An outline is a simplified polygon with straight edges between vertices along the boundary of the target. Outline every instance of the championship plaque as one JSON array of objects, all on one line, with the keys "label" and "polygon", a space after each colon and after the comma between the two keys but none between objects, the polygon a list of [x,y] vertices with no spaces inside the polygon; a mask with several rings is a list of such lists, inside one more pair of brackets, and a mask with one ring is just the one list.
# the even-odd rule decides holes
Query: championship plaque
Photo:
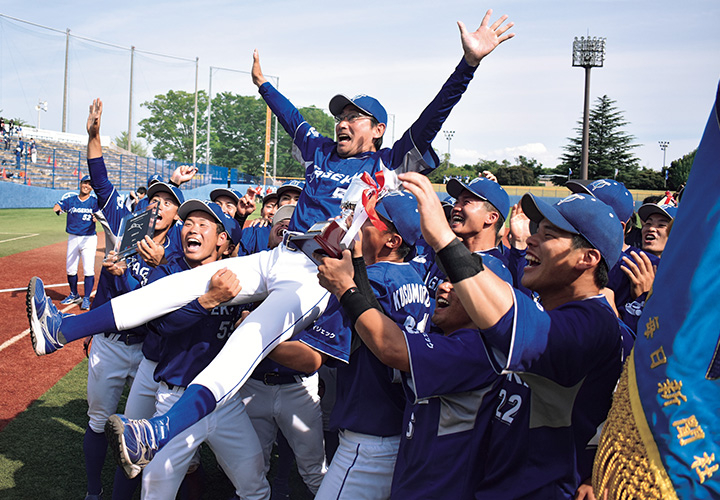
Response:
[{"label": "championship plaque", "polygon": [[137,243],[144,239],[146,235],[152,235],[154,230],[155,222],[158,211],[158,207],[157,203],[152,203],[143,211],[129,214],[122,219],[118,233],[116,246],[117,260],[120,260],[137,253]]}]

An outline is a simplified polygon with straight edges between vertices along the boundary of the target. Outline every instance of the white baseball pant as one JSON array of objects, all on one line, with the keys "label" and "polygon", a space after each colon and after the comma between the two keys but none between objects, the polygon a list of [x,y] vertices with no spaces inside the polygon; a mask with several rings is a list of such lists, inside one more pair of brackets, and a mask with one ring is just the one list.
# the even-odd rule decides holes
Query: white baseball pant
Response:
[{"label": "white baseball pant", "polygon": [[[245,411],[241,398],[237,397],[230,399],[208,416],[188,428],[173,439],[157,453],[143,471],[142,480],[142,500],[174,499],[194,456],[202,443],[207,442],[225,473],[234,485],[237,495],[243,499],[266,500],[270,498],[270,487],[263,472],[263,455],[257,436]],[[164,414],[178,400],[184,391],[183,387],[171,389],[166,385],[161,384],[157,394],[157,414]]]},{"label": "white baseball pant", "polygon": [[276,345],[308,327],[325,309],[330,294],[318,283],[316,265],[302,253],[290,250],[282,244],[274,249],[246,256],[222,260],[168,276],[137,290],[112,299],[111,303],[117,327],[124,330],[135,327],[180,308],[206,292],[211,276],[220,269],[227,268],[236,274],[243,289],[229,304],[241,304],[265,299],[233,333],[214,360],[193,380],[191,384],[200,384],[212,391],[218,404],[232,397],[249,377],[256,366]]},{"label": "white baseball pant", "polygon": [[142,349],[142,343],[130,345],[114,340],[119,334],[113,334],[109,338],[102,334],[94,335],[89,354],[87,391],[89,426],[95,433],[103,433],[107,419],[117,411],[117,407],[125,384],[131,385],[136,374],[138,366],[143,358]]},{"label": "white baseball pant", "polygon": [[327,468],[325,459],[322,415],[318,390],[319,375],[315,373],[299,382],[279,385],[267,385],[261,381],[250,378],[241,388],[239,394],[245,404],[246,411],[258,436],[264,454],[265,474],[269,471],[271,453],[279,427],[294,453],[299,473],[313,495],[317,492]]},{"label": "white baseball pant", "polygon": [[392,479],[401,436],[379,437],[344,430],[340,431],[339,444],[331,463],[314,500],[381,500],[390,498]]},{"label": "white baseball pant", "polygon": [[97,235],[82,236],[70,234],[68,238],[67,252],[66,257],[66,271],[68,275],[73,276],[77,274],[79,265],[79,260],[82,259],[84,276],[94,276],[95,255],[97,247]]}]

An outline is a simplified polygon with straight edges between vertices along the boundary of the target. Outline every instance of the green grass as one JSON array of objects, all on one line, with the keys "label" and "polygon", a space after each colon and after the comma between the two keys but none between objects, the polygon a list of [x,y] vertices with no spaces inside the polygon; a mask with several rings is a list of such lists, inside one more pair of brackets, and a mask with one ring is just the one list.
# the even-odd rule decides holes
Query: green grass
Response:
[{"label": "green grass", "polygon": [[[0,432],[0,497],[4,500],[55,499],[62,500],[85,497],[86,484],[82,443],[88,420],[86,396],[87,374],[87,360],[83,360],[52,388]],[[38,236],[0,243],[0,257],[66,240],[64,216],[57,217],[50,209],[2,209],[0,213],[0,241],[28,234],[38,234]],[[201,454],[205,475],[205,499],[226,499],[234,495],[232,486],[219,467],[211,451],[204,445]],[[110,499],[115,466],[109,451],[103,470],[104,497]],[[300,500],[310,499],[295,468],[290,477],[292,498]],[[274,452],[271,462],[270,478],[274,477],[274,464],[277,458]],[[259,216],[259,206],[250,218]],[[125,394],[120,403],[120,412],[124,406]],[[1,234],[10,232],[14,235]]]},{"label": "green grass", "polygon": [[[84,360],[24,412],[11,422],[0,434],[0,497],[4,500],[26,500],[30,499],[61,500],[85,497],[86,485],[82,444],[87,421],[86,383],[87,379],[87,360]],[[204,444],[200,452],[204,471],[204,499],[226,499],[234,495],[234,489],[218,465],[212,451]],[[108,451],[102,478],[106,498],[110,498],[115,468],[112,454]],[[305,493],[301,479],[295,467],[291,473],[290,482],[293,499],[304,500],[312,498]],[[276,455],[274,451],[269,477],[272,482]],[[124,407],[127,389],[120,403],[120,410]],[[138,490],[134,498],[140,498]]]},{"label": "green grass", "polygon": [[51,209],[44,208],[40,209],[0,209],[0,257],[6,256],[60,242],[68,239],[65,230],[65,215],[56,216]]}]

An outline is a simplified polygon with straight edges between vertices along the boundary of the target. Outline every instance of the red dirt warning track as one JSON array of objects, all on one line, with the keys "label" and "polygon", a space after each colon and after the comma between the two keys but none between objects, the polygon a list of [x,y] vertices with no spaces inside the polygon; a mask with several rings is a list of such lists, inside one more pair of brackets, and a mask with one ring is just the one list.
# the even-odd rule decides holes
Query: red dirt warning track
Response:
[{"label": "red dirt warning track", "polygon": [[[45,284],[63,284],[64,286],[46,289],[49,296],[60,309],[59,303],[69,292],[65,270],[66,241],[56,244],[0,258],[0,290],[23,288],[19,291],[0,292],[0,317],[2,321],[0,328],[0,395],[0,430],[50,388],[84,358],[83,342],[74,342],[54,354],[38,357],[33,351],[29,334],[25,303],[25,288],[32,276],[40,276]],[[95,270],[98,277],[104,252],[104,238],[99,234]],[[80,313],[79,306],[75,305],[66,312]]]}]

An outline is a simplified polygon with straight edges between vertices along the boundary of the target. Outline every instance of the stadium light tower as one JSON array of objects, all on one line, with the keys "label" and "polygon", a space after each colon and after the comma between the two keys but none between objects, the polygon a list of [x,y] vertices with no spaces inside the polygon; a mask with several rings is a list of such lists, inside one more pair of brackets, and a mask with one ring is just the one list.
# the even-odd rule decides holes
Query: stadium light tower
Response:
[{"label": "stadium light tower", "polygon": [[35,107],[38,113],[37,124],[37,129],[40,129],[40,115],[41,115],[40,111],[44,111],[47,112],[48,110],[48,102],[46,101],[39,100],[37,105]]},{"label": "stadium light tower", "polygon": [[454,135],[455,131],[453,130],[443,130],[443,132],[448,143],[447,160],[446,168],[447,167],[449,167],[450,153],[450,143]]},{"label": "stadium light tower", "polygon": [[662,170],[664,174],[665,178],[665,186],[667,189],[667,181],[668,175],[666,169],[665,171],[666,161],[666,152],[667,148],[670,144],[669,141],[658,141],[658,143],[660,147],[663,152],[663,159]]},{"label": "stadium light tower", "polygon": [[590,71],[592,67],[602,67],[604,62],[605,50],[605,38],[591,37],[587,37],[575,37],[573,44],[573,67],[581,67],[585,68],[585,84],[583,128],[582,149],[581,172],[581,179],[588,180],[589,120]]}]

